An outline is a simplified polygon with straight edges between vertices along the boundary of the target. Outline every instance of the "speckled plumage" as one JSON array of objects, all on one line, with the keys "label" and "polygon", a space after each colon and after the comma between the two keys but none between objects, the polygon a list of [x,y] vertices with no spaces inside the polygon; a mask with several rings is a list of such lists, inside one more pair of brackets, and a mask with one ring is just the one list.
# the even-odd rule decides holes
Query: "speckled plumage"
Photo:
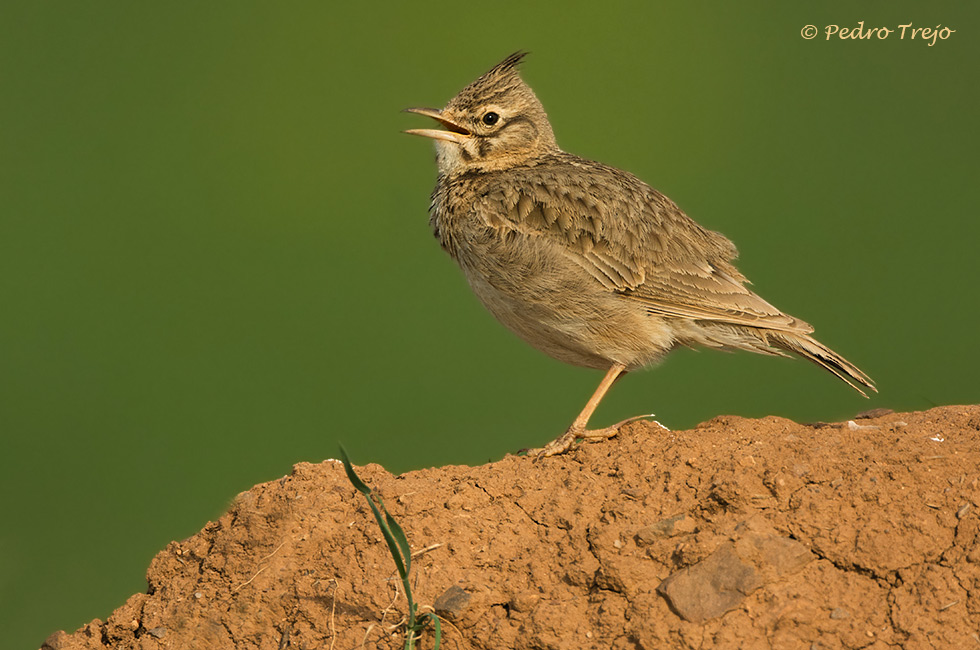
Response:
[{"label": "speckled plumage", "polygon": [[443,248],[458,262],[479,299],[504,324],[526,341],[557,359],[577,365],[610,370],[611,376],[654,363],[677,345],[732,348],[770,354],[797,353],[834,373],[859,391],[858,384],[874,389],[868,376],[808,335],[813,327],[782,312],[745,287],[746,278],[732,265],[738,251],[725,236],[701,227],[664,196],[629,173],[559,150],[545,112],[531,89],[520,78],[516,67],[523,55],[515,53],[453,97],[445,109],[408,109],[438,119],[448,131],[414,130],[409,132],[436,138],[439,176],[431,201],[431,225]]}]

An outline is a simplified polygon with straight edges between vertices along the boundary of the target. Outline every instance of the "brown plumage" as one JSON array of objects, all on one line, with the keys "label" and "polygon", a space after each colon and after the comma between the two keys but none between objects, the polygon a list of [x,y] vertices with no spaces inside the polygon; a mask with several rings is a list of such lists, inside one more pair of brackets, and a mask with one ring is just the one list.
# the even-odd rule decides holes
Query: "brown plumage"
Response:
[{"label": "brown plumage", "polygon": [[587,431],[588,418],[619,374],[654,363],[677,345],[738,349],[775,355],[792,352],[822,366],[864,394],[859,385],[875,389],[868,375],[808,335],[813,327],[782,312],[745,287],[746,278],[732,265],[738,251],[728,239],[695,223],[669,199],[627,172],[560,151],[545,112],[532,90],[519,77],[517,66],[524,54],[516,52],[465,88],[442,109],[406,109],[438,120],[446,130],[413,129],[406,132],[435,139],[439,174],[431,205],[431,225],[442,246],[458,262],[479,299],[505,325],[536,348],[569,363],[608,371],[599,389],[565,435],[545,448],[544,455],[564,452],[578,439],[614,436],[617,427]]}]

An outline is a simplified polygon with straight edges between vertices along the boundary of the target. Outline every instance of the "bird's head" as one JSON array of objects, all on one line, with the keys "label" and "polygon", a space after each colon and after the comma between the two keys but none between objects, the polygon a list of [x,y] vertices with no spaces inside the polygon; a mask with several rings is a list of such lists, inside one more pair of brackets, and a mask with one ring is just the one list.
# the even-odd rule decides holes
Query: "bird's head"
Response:
[{"label": "bird's head", "polygon": [[439,172],[448,175],[473,170],[489,170],[507,168],[545,154],[558,150],[552,129],[542,106],[532,90],[519,76],[517,66],[526,53],[519,52],[509,56],[460,92],[443,109],[423,108],[410,108],[405,111],[428,116],[439,122],[445,129],[411,129],[404,132],[435,139]]}]

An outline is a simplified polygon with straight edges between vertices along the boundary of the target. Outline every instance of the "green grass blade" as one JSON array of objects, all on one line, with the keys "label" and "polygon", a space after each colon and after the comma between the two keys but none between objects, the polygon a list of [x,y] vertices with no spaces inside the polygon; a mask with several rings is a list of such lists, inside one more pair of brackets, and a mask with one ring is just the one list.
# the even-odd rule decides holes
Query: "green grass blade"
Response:
[{"label": "green grass blade", "polygon": [[[364,494],[386,541],[400,577],[406,586],[410,567],[410,549],[404,531],[391,516],[388,512],[379,496],[358,477],[344,448],[340,446],[342,461],[348,478],[357,490]],[[410,593],[408,597],[411,610],[413,604]],[[397,540],[393,531],[397,531],[398,538]],[[409,614],[414,617],[414,610]],[[393,528],[390,524],[394,524]]]},{"label": "green grass blade", "polygon": [[433,621],[434,629],[434,643],[433,650],[439,650],[441,643],[441,623],[439,617],[433,613],[427,613],[426,616]]},{"label": "green grass blade", "polygon": [[410,573],[411,561],[411,555],[410,546],[406,535],[400,525],[385,510],[386,519],[387,523],[390,528],[395,539],[399,546],[402,556],[404,559],[406,576]]},{"label": "green grass blade", "polygon": [[[370,503],[396,565],[399,575],[403,581],[407,580],[410,563],[405,561],[401,543],[396,537],[395,533],[392,529],[389,524],[394,523],[403,540],[405,536],[403,531],[399,525],[394,520],[388,512],[380,496],[372,491],[372,495],[373,499],[369,499]],[[384,518],[380,515],[383,510]],[[376,500],[378,505],[375,505],[374,500]]]},{"label": "green grass blade", "polygon": [[348,478],[355,488],[366,496],[370,496],[371,490],[359,477],[354,470],[352,464],[344,447],[340,444],[340,451],[344,468]]},{"label": "green grass blade", "polygon": [[404,530],[387,510],[380,495],[362,481],[355,471],[346,450],[340,445],[341,459],[348,478],[354,487],[365,496],[386,542],[402,582],[408,605],[408,628],[405,647],[410,650],[414,648],[415,635],[422,631],[427,625],[429,619],[433,619],[435,630],[435,649],[438,650],[441,640],[441,631],[439,618],[431,613],[416,617],[416,608],[412,595],[409,577],[411,566],[411,549]]}]

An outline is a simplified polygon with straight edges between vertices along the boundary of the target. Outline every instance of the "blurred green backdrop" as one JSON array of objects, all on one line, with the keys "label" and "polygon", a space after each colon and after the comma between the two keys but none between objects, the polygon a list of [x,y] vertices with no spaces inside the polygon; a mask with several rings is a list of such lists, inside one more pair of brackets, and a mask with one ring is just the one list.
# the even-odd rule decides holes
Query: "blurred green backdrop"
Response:
[{"label": "blurred green backdrop", "polygon": [[[576,416],[602,374],[562,365],[527,347],[486,314],[428,230],[426,208],[435,173],[431,143],[398,133],[426,121],[398,111],[405,106],[440,105],[512,50],[529,49],[523,74],[546,105],[563,148],[632,171],[673,198],[695,219],[732,237],[742,252],[741,268],[769,301],[817,326],[817,336],[873,375],[882,393],[869,402],[809,363],[738,354],[679,351],[655,372],[637,373],[618,384],[595,417],[598,424],[653,410],[674,430],[723,413],[832,421],[875,406],[908,409],[978,401],[978,127],[980,39],[976,3],[769,2],[523,3],[255,3],[9,2],[0,7],[0,421],[3,449],[0,459],[0,626],[10,647],[36,647],[48,633],[104,617],[145,584],[142,574],[152,555],[218,516],[237,492],[288,473],[293,463],[333,457],[341,439],[358,463],[378,462],[395,472],[448,463],[479,463],[552,439]],[[957,31],[947,41],[802,39],[802,27],[863,22],[868,26],[948,26]]]}]

